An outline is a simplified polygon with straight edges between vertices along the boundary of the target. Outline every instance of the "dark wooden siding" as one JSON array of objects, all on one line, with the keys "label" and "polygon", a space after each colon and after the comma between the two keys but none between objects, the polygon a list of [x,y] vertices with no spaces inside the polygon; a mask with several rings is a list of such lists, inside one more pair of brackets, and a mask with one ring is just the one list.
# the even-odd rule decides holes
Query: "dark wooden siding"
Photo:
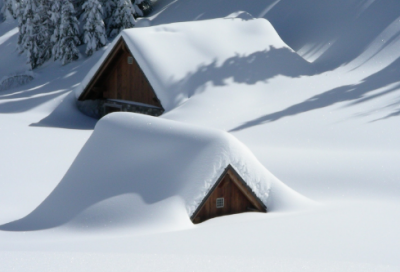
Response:
[{"label": "dark wooden siding", "polygon": [[[248,189],[241,185],[238,179],[232,171],[228,171],[222,178],[219,183],[211,193],[192,219],[194,223],[199,223],[211,218],[224,215],[234,214],[251,211],[255,211],[266,212],[257,202],[248,190]],[[217,198],[224,198],[224,208],[217,208],[216,204]]]},{"label": "dark wooden siding", "polygon": [[[155,106],[162,107],[152,87],[138,64],[123,40],[121,40],[110,54],[110,58],[106,60],[91,83],[80,98],[80,100],[93,99],[117,99],[138,102]],[[128,57],[133,57],[133,64],[128,64]]]}]

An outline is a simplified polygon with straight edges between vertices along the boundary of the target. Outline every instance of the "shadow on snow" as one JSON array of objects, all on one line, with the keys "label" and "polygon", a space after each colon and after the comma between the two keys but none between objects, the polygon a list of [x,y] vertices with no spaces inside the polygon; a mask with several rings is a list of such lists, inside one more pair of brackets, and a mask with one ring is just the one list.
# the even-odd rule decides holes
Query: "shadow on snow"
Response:
[{"label": "shadow on snow", "polygon": [[[231,130],[232,131],[237,131],[265,123],[273,122],[285,117],[292,116],[326,107],[342,102],[351,102],[346,106],[352,106],[369,101],[399,90],[400,88],[400,57],[388,66],[380,71],[366,78],[360,84],[342,86],[314,96],[300,103],[291,106],[283,110],[263,116],[248,122]],[[394,117],[400,115],[400,110],[396,110],[384,118]],[[390,86],[388,88],[381,92],[369,95],[368,94],[381,88]],[[397,104],[391,105],[396,107]]]},{"label": "shadow on snow", "polygon": [[243,56],[237,55],[226,60],[219,66],[216,60],[209,64],[200,66],[195,72],[187,74],[185,78],[175,83],[172,89],[176,91],[175,96],[177,97],[183,92],[188,91],[189,97],[197,93],[201,92],[206,83],[210,82],[215,86],[222,86],[227,85],[226,80],[231,79],[236,83],[240,83],[249,85],[253,85],[259,82],[266,82],[270,79],[276,76],[281,75],[294,78],[306,75],[314,75],[316,71],[313,66],[302,58],[296,53],[287,48],[276,48],[272,47],[268,50],[253,53],[247,56]]},{"label": "shadow on snow", "polygon": [[[263,0],[241,1],[222,0],[218,1],[207,0],[201,1],[165,0],[158,0],[154,7],[154,14],[166,10],[151,21],[155,25],[182,21],[203,20],[223,17],[238,11],[245,11],[256,17],[262,17],[269,20],[285,42],[296,51],[302,50],[304,55],[311,55],[317,51],[320,51],[315,62],[325,71],[330,70],[350,62],[360,55],[386,28],[400,17],[400,1],[394,0],[381,1],[373,0],[355,0],[351,1],[345,0],[307,0],[303,1],[293,0]],[[381,50],[399,36],[399,32],[382,44]]]}]

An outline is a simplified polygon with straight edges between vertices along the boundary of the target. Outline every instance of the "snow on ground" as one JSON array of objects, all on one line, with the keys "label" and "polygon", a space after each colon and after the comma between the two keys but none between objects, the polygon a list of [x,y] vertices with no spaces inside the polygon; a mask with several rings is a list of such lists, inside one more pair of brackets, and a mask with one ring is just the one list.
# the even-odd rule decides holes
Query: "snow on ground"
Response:
[{"label": "snow on ground", "polygon": [[[251,189],[270,211],[294,210],[312,205],[311,201],[296,193],[283,184],[258,162],[254,156],[242,143],[226,132],[143,115],[127,113],[117,113],[108,115],[97,123],[94,132],[75,160],[73,164],[55,189],[33,212],[23,219],[0,226],[0,230],[18,231],[48,229],[62,225],[72,220],[83,211],[85,220],[81,227],[86,228],[86,224],[95,225],[96,220],[107,220],[108,216],[102,215],[93,216],[86,210],[91,210],[103,201],[122,195],[127,195],[128,204],[122,205],[120,209],[126,209],[125,213],[119,211],[120,218],[113,215],[114,224],[130,222],[131,227],[140,226],[150,219],[158,228],[165,229],[163,220],[180,227],[181,221],[185,225],[227,167],[231,165]],[[128,198],[136,194],[139,198]],[[156,207],[161,208],[161,213]]]},{"label": "snow on ground", "polygon": [[[322,0],[298,1],[286,0],[222,1],[159,0],[151,17],[140,20],[139,25],[143,26],[226,17],[234,12],[245,21],[251,16],[267,18],[286,44],[313,64],[316,72],[293,77],[281,70],[278,74],[252,83],[236,81],[237,70],[232,69],[226,74],[214,69],[215,79],[200,83],[201,90],[181,105],[165,114],[164,118],[227,131],[244,143],[267,169],[284,183],[320,204],[299,210],[289,210],[264,214],[244,214],[214,219],[195,226],[186,221],[180,228],[157,228],[157,221],[146,221],[140,229],[131,227],[137,222],[128,221],[113,224],[121,218],[129,218],[129,207],[145,207],[161,215],[168,215],[167,202],[147,203],[137,195],[128,193],[105,199],[83,211],[67,223],[47,230],[19,232],[0,231],[0,269],[6,271],[86,271],[90,270],[147,271],[227,271],[396,271],[400,270],[398,254],[400,242],[399,198],[400,170],[399,136],[400,95],[399,32],[400,3],[396,1],[334,1]],[[24,85],[0,93],[0,139],[2,151],[0,159],[0,224],[22,218],[36,208],[57,186],[92,133],[95,121],[77,112],[72,92],[102,54],[98,52],[92,57],[64,66],[54,62],[35,70],[35,79]],[[15,23],[7,21],[0,24],[0,78],[25,71],[24,58],[16,53],[12,46],[16,40]],[[170,203],[180,205],[178,199],[169,199]],[[182,219],[182,212],[170,214]]]}]

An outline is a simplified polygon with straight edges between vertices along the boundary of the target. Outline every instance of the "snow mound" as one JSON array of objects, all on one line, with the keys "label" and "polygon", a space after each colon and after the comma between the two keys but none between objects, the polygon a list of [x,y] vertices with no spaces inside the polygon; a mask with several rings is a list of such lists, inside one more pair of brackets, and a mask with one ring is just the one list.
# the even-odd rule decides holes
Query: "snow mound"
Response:
[{"label": "snow mound", "polygon": [[51,228],[70,222],[74,225],[97,226],[112,221],[114,225],[134,226],[145,224],[161,226],[166,224],[178,226],[190,225],[189,217],[194,211],[228,165],[232,165],[253,191],[266,205],[269,211],[298,208],[306,204],[308,200],[285,186],[263,166],[245,146],[230,134],[219,130],[204,128],[169,120],[131,113],[113,113],[98,121],[94,132],[60,183],[42,204],[25,218],[2,226],[2,230],[27,230]]},{"label": "snow mound", "polygon": [[202,90],[210,82],[216,87],[224,85],[253,84],[260,82],[265,82],[278,75],[294,77],[312,73],[311,65],[298,55],[282,41],[272,25],[266,19],[253,19],[250,14],[243,12],[237,12],[225,18],[201,21],[177,23],[124,30],[108,49],[100,60],[91,70],[75,91],[78,98],[115,45],[117,40],[122,37],[129,49],[144,72],[166,111],[171,110]]},{"label": "snow mound", "polygon": [[8,90],[9,89],[23,85],[28,83],[34,79],[35,78],[31,75],[25,74],[17,74],[15,75],[9,76],[4,78],[0,80],[0,91]]}]

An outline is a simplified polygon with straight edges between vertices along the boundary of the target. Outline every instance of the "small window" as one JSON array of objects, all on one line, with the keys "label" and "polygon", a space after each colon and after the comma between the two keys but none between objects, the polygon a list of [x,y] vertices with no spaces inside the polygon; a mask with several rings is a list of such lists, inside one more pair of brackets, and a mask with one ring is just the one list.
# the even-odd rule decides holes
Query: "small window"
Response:
[{"label": "small window", "polygon": [[128,64],[133,64],[133,57],[129,56],[127,59]]},{"label": "small window", "polygon": [[223,208],[224,206],[224,198],[217,198],[216,201],[216,208]]}]

